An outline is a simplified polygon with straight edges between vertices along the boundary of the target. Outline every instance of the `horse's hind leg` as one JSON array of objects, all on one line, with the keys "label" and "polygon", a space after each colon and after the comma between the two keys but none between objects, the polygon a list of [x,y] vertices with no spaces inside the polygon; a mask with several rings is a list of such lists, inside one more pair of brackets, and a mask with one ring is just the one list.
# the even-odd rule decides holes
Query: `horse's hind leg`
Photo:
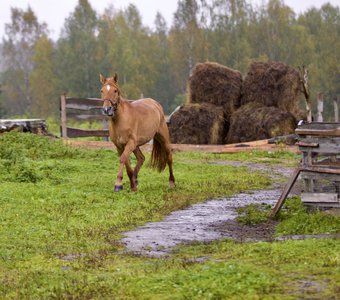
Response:
[{"label": "horse's hind leg", "polygon": [[136,185],[138,185],[138,174],[140,170],[140,169],[143,164],[145,160],[145,157],[141,151],[139,147],[135,147],[137,148],[132,152],[135,154],[137,161],[136,165],[133,172],[133,177]]},{"label": "horse's hind leg", "polygon": [[175,179],[173,173],[173,162],[172,155],[171,151],[170,144],[168,144],[168,161],[167,161],[169,169],[169,186],[170,188],[174,188],[175,186]]},{"label": "horse's hind leg", "polygon": [[161,125],[160,130],[158,133],[161,140],[162,145],[163,143],[163,148],[166,154],[167,162],[169,169],[169,187],[171,188],[175,187],[175,179],[173,173],[173,164],[172,153],[170,145],[170,141],[169,132],[168,128],[165,122]]},{"label": "horse's hind leg", "polygon": [[134,172],[131,166],[130,161],[128,158],[125,164],[126,170],[126,171],[130,181],[130,187],[132,191],[137,191],[137,185],[134,178]]}]

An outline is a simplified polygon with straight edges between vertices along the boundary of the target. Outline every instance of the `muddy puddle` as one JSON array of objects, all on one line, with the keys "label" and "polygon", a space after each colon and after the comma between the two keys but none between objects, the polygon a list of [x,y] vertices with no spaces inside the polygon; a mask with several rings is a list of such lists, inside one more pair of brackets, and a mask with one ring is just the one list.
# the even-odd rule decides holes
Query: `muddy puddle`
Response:
[{"label": "muddy puddle", "polygon": [[[213,163],[231,165],[237,167],[245,166],[252,170],[262,171],[271,176],[273,181],[272,189],[254,191],[247,193],[241,193],[229,198],[212,199],[205,202],[193,205],[184,210],[176,211],[172,213],[159,222],[149,222],[133,231],[125,232],[122,241],[126,246],[126,251],[141,255],[161,257],[161,256],[170,254],[173,249],[178,245],[192,243],[196,241],[201,242],[209,242],[229,238],[242,242],[265,241],[283,241],[287,239],[324,238],[334,237],[329,235],[299,236],[294,236],[278,238],[272,238],[277,222],[273,221],[253,226],[248,226],[242,225],[236,221],[237,213],[238,208],[251,204],[264,204],[274,206],[279,198],[283,189],[284,185],[293,172],[293,168],[275,165],[255,163],[232,162],[208,162]],[[301,183],[297,182],[291,191],[291,195],[301,193]],[[335,238],[339,238],[340,236],[336,234]]]},{"label": "muddy puddle", "polygon": [[245,226],[241,226],[234,220],[237,216],[236,209],[243,206],[253,203],[274,205],[281,193],[281,190],[261,190],[250,193],[241,193],[233,197],[209,200],[203,203],[193,205],[183,210],[173,212],[162,221],[158,222],[147,223],[133,231],[126,232],[122,241],[126,246],[127,250],[141,255],[160,256],[167,254],[176,246],[180,244],[191,243],[195,241],[206,242],[227,238],[233,238],[243,240],[253,240],[257,238],[263,239],[272,233],[271,223],[256,228],[256,226],[250,229]]}]

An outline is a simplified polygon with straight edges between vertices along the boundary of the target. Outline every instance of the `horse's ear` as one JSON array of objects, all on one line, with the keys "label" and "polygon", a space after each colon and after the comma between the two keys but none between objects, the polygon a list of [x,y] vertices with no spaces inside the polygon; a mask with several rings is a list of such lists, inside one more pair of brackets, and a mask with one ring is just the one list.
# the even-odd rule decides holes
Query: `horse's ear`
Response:
[{"label": "horse's ear", "polygon": [[113,78],[116,83],[118,82],[118,75],[119,74],[115,73]]},{"label": "horse's ear", "polygon": [[106,80],[106,79],[101,73],[100,75],[100,81],[102,84],[103,86],[105,84]]}]

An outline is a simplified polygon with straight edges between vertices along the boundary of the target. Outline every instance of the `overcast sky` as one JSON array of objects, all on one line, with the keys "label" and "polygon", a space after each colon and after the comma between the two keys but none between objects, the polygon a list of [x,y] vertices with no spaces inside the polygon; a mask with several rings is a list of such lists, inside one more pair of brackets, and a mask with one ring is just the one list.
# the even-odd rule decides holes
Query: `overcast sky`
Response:
[{"label": "overcast sky", "polygon": [[[37,17],[39,22],[47,22],[52,38],[57,39],[65,20],[73,11],[79,0],[0,0],[0,40],[4,35],[4,28],[6,23],[10,23],[10,8],[13,7],[20,8],[26,10],[29,4]],[[173,14],[177,7],[177,0],[89,0],[93,8],[100,14],[111,4],[117,9],[126,8],[130,2],[131,3],[135,4],[142,16],[143,24],[153,28],[155,16],[158,10],[165,17],[169,26],[172,22]],[[298,14],[313,6],[320,8],[322,4],[329,2],[340,7],[340,0],[283,0],[286,4],[294,9]],[[252,3],[256,3],[260,4],[264,0],[252,0]]]}]

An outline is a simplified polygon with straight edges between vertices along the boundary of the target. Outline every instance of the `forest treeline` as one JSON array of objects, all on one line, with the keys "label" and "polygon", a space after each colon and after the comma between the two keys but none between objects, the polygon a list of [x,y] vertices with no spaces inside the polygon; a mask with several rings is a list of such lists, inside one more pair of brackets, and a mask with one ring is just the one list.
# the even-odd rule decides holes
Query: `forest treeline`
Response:
[{"label": "forest treeline", "polygon": [[47,24],[39,22],[33,10],[29,7],[25,10],[13,7],[11,11],[11,21],[5,26],[5,35],[1,41],[0,82],[1,86],[0,103],[0,117],[26,114],[32,117],[58,116],[60,93],[66,93],[70,96],[85,97],[99,97],[99,73],[109,76],[115,72],[119,73],[119,82],[126,98],[151,97],[161,102],[167,114],[185,100],[187,80],[193,67],[199,62],[214,61],[240,71],[244,76],[253,61],[280,61],[296,68],[303,65],[309,69],[309,82],[312,98],[316,98],[317,93],[323,92],[326,100],[325,107],[326,120],[332,118],[332,101],[340,92],[340,7],[325,3],[320,9],[312,8],[298,15],[282,0],[270,0],[259,6],[254,6],[248,0],[179,0],[173,18],[172,24],[167,24],[163,16],[159,13],[155,16],[154,27],[150,28],[144,25],[138,8],[131,4],[125,9],[116,9],[112,6],[107,7],[101,16],[95,11],[88,0],[79,0],[74,10],[65,21],[58,40],[51,40]]}]

